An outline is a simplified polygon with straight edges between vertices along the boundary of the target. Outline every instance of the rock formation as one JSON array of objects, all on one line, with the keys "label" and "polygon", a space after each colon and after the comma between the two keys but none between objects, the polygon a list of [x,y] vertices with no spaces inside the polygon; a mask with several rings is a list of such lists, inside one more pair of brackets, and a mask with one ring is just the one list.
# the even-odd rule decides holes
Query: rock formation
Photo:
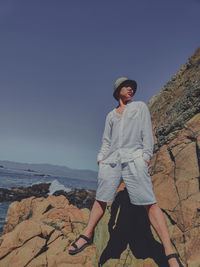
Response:
[{"label": "rock formation", "polygon": [[9,266],[22,267],[27,266],[31,267],[42,266],[62,266],[77,267],[86,266],[90,267],[95,266],[97,255],[96,249],[93,247],[89,247],[85,253],[81,255],[76,255],[75,257],[68,255],[67,249],[69,245],[84,228],[88,219],[89,213],[88,209],[79,210],[76,206],[70,205],[65,196],[50,196],[47,198],[37,198],[33,197],[25,199],[19,202],[14,202],[10,205],[4,229],[4,235],[0,239],[0,267]]},{"label": "rock formation", "polygon": [[66,192],[62,190],[60,191],[56,191],[54,194],[54,195],[59,196],[59,195],[63,195],[68,199],[69,203],[78,207],[79,208],[86,208],[91,209],[92,207],[96,192],[95,190],[89,189],[91,190],[79,189],[74,189],[69,192]]},{"label": "rock formation", "polygon": [[[95,229],[94,245],[87,248],[80,254],[72,256],[67,254],[67,249],[72,240],[83,230],[88,219],[89,209],[80,209],[70,204],[64,196],[51,196],[47,198],[28,198],[19,202],[14,202],[10,205],[4,229],[4,234],[0,239],[0,266],[15,266],[19,267],[26,266],[76,266],[101,266],[106,267],[121,266],[153,267],[158,266],[163,267],[168,266],[164,256],[163,249],[158,238],[149,223],[146,212],[143,207],[131,205],[126,190],[122,183],[113,202],[108,204],[105,214]],[[174,247],[181,257],[186,266],[193,267],[200,266],[200,232],[199,228],[200,222],[200,103],[200,47],[182,67],[163,88],[158,94],[152,97],[148,104],[152,118],[155,144],[153,156],[150,163],[149,169],[152,179],[157,200],[165,215]]]},{"label": "rock formation", "polygon": [[71,267],[88,266],[114,266],[119,263],[125,266],[136,264],[136,266],[156,266],[155,262],[160,266],[167,267],[163,252],[162,246],[153,237],[149,222],[144,208],[132,205],[130,203],[126,189],[122,186],[119,190],[113,203],[109,203],[104,216],[95,231],[94,245],[85,249],[83,253],[73,256],[69,255],[67,250],[69,245],[83,230],[89,218],[89,209],[83,209],[79,210],[76,206],[70,205],[68,200],[63,196],[50,196],[47,198],[37,198],[33,197],[18,201],[12,203],[9,208],[4,229],[4,234],[0,239],[0,267],[14,266],[18,267],[31,266],[33,267],[38,266],[66,266]]},{"label": "rock formation", "polygon": [[171,222],[171,238],[179,253],[184,262],[191,266],[200,266],[200,232],[199,228],[200,222],[200,47],[189,59],[189,60],[178,72],[164,87],[159,93],[150,100],[149,107],[151,113],[154,133],[155,133],[155,149],[149,170],[152,176],[152,180],[154,184],[154,190],[160,205]]}]

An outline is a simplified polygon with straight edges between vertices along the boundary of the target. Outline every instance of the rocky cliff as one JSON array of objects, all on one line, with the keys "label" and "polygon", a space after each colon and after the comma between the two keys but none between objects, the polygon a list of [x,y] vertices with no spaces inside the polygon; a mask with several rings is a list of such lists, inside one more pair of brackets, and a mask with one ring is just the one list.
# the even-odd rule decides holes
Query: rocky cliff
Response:
[{"label": "rocky cliff", "polygon": [[[72,240],[83,230],[90,214],[88,209],[79,209],[69,203],[65,196],[51,196],[47,198],[28,198],[19,202],[13,202],[10,206],[3,235],[0,239],[0,266],[14,266],[18,267],[27,266],[76,266],[101,266],[106,267],[119,266],[133,266],[142,267],[167,266],[162,247],[158,238],[150,225],[145,211],[143,207],[131,205],[125,188],[122,184],[113,203],[109,203],[105,214],[95,230],[94,246],[86,248],[82,253],[72,256],[68,255],[67,249]],[[152,97],[148,104],[152,119],[155,143],[154,154],[151,160],[149,169],[152,179],[157,200],[165,215],[175,249],[180,255],[186,266],[193,267],[200,266],[200,227],[200,112],[200,48],[199,48],[163,88],[158,94]]]},{"label": "rocky cliff", "polygon": [[171,238],[181,257],[188,266],[200,266],[200,231],[199,227],[200,223],[200,47],[189,59],[189,60],[172,78],[157,95],[152,98],[149,103],[155,136],[155,149],[151,164],[150,171],[154,185],[154,189],[159,203],[170,221],[171,229]]}]

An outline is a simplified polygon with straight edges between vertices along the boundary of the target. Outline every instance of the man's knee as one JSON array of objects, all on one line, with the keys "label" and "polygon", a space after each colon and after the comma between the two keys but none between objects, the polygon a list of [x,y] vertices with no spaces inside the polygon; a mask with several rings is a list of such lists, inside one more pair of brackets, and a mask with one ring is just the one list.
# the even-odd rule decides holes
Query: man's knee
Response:
[{"label": "man's knee", "polygon": [[98,200],[96,199],[95,201],[97,202],[99,206],[101,206],[102,209],[105,210],[107,205],[107,202]]},{"label": "man's knee", "polygon": [[146,205],[144,205],[144,209],[145,208],[147,212],[151,209],[153,208],[157,208],[158,206],[157,202],[152,204]]}]

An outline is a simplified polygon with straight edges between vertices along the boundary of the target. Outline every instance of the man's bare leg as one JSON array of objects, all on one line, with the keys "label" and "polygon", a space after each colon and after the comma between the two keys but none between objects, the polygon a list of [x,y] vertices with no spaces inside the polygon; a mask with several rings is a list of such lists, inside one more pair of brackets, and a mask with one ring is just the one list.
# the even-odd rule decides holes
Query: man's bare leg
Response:
[{"label": "man's bare leg", "polygon": [[[157,203],[150,205],[146,205],[144,206],[147,211],[147,212],[150,222],[158,235],[164,247],[165,253],[166,256],[174,252],[170,239],[170,237],[168,229],[163,212],[162,211],[158,205]],[[174,258],[173,258],[168,261],[170,267],[179,267],[179,265],[176,259]]]},{"label": "man's bare leg", "polygon": [[[107,203],[101,201],[95,200],[91,211],[88,223],[83,234],[89,238],[91,237],[95,227],[100,219],[104,215]],[[83,246],[83,245],[88,242],[85,239],[81,238],[76,242],[77,247],[79,248]],[[69,250],[75,250],[75,249],[72,245],[71,247],[70,245]]]}]

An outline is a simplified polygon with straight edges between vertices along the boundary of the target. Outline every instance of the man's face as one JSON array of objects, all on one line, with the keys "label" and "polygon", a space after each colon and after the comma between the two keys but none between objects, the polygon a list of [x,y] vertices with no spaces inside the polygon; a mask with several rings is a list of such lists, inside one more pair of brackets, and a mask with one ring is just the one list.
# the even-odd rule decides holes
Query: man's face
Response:
[{"label": "man's face", "polygon": [[134,89],[133,91],[132,87],[128,86],[123,86],[125,87],[122,87],[119,94],[119,98],[121,98],[125,101],[130,101],[134,94]]}]

